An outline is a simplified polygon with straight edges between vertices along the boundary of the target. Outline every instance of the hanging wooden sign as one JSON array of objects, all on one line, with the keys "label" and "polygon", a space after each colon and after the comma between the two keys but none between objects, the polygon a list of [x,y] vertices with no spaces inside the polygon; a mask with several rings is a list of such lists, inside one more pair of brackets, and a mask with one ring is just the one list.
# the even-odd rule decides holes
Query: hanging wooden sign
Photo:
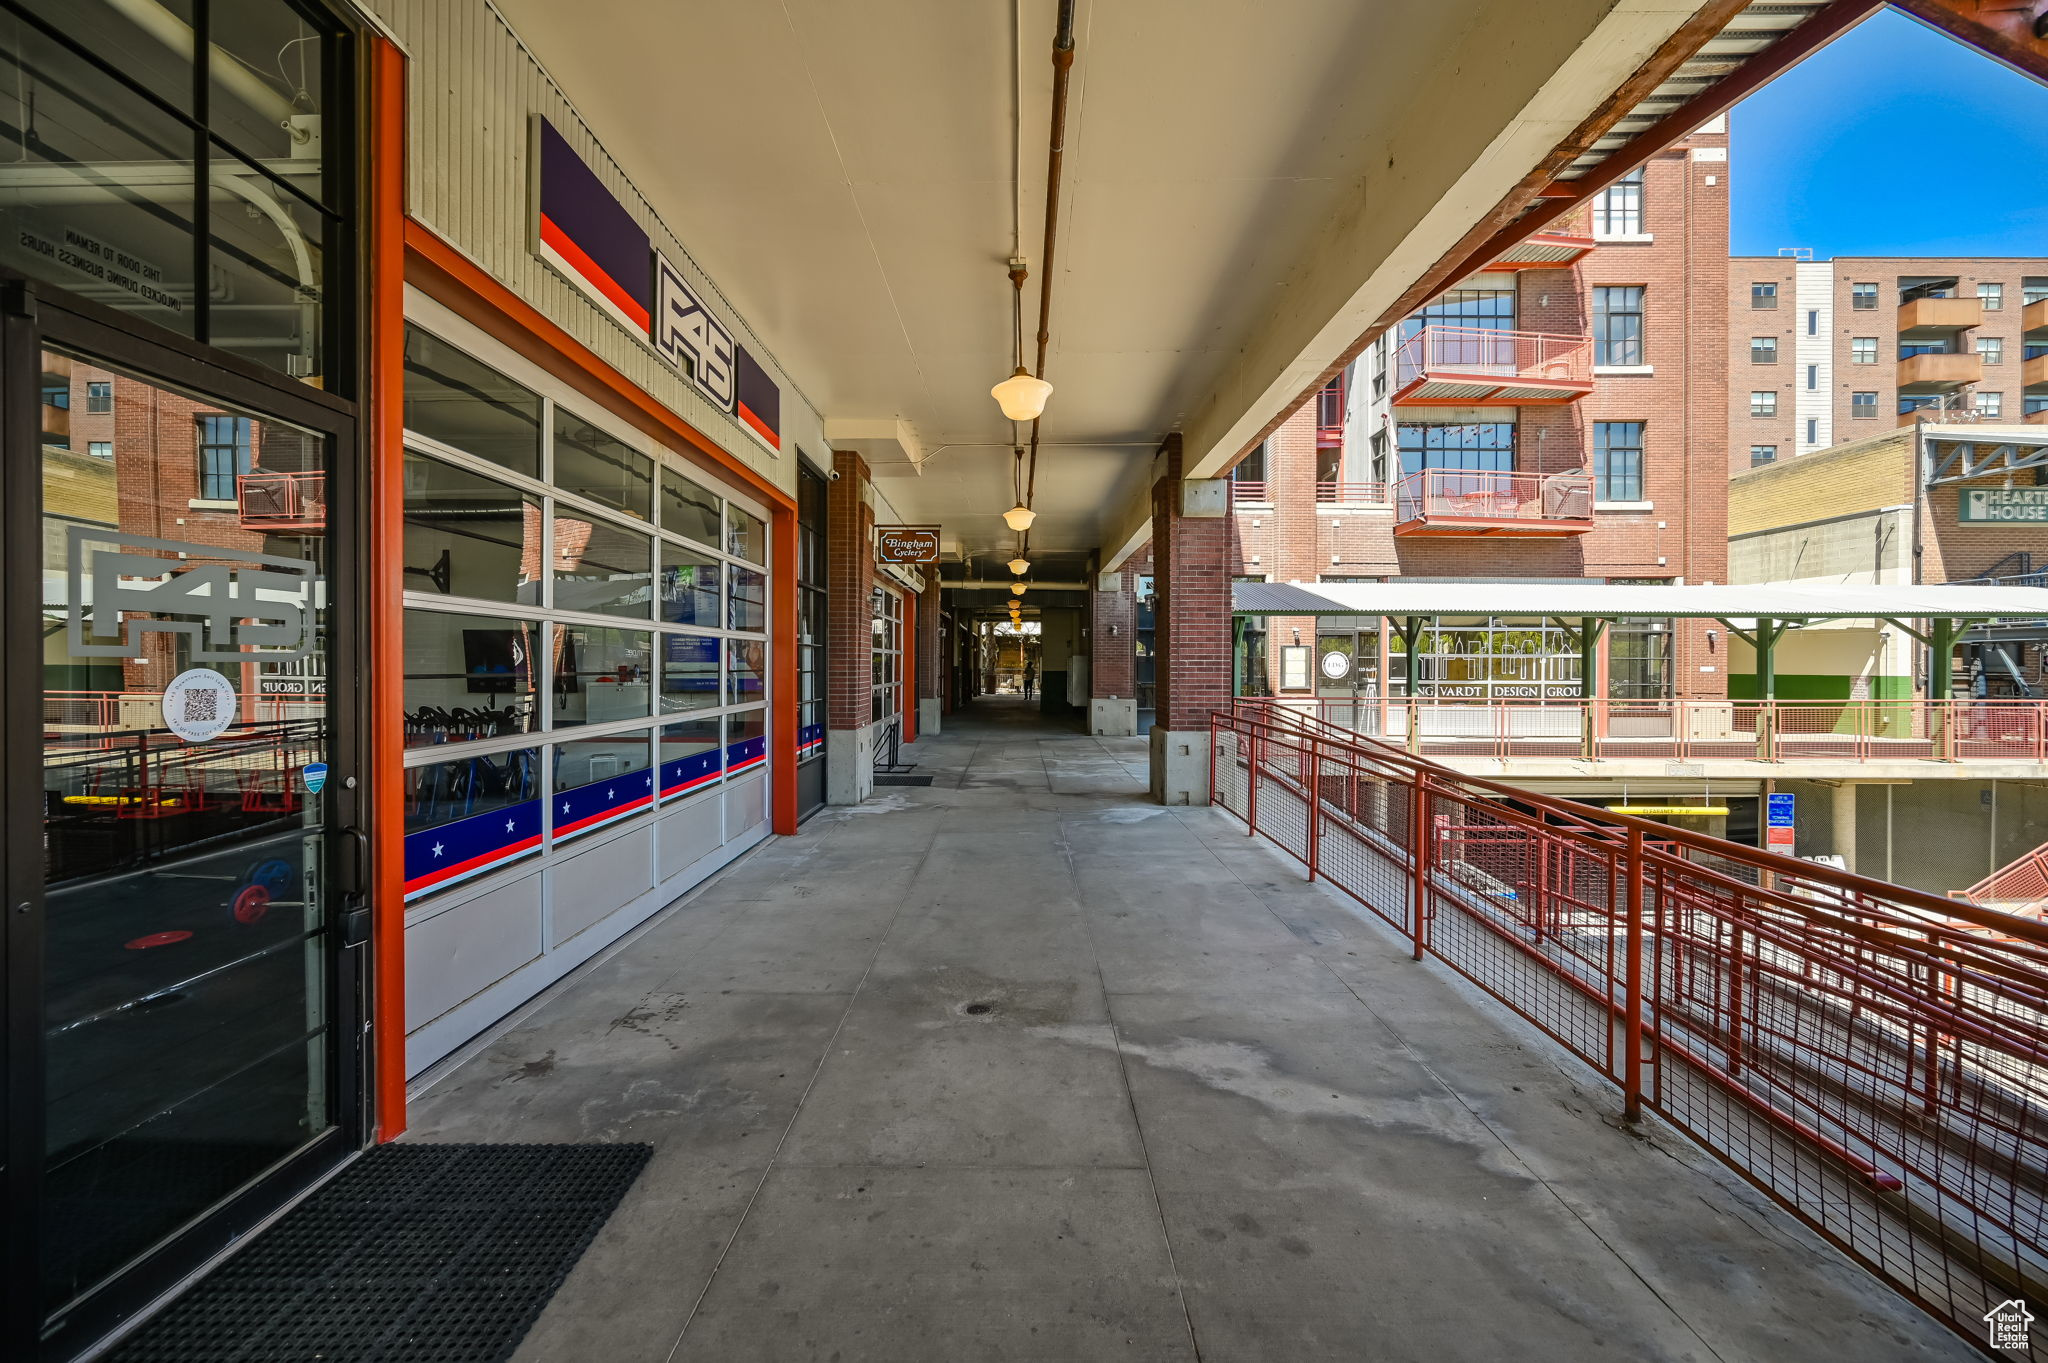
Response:
[{"label": "hanging wooden sign", "polygon": [[898,525],[877,525],[876,530],[876,562],[888,564],[914,564],[935,563],[939,560],[940,539],[939,526]]}]

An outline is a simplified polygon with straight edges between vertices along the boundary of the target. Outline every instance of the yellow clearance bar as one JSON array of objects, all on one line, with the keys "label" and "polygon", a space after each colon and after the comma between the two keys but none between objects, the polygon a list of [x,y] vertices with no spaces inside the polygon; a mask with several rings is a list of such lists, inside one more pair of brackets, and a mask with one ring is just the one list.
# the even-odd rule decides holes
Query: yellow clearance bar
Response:
[{"label": "yellow clearance bar", "polygon": [[1618,804],[1607,806],[1609,812],[1626,815],[1641,816],[1698,815],[1727,815],[1731,812],[1729,807],[1724,805],[1707,805]]}]

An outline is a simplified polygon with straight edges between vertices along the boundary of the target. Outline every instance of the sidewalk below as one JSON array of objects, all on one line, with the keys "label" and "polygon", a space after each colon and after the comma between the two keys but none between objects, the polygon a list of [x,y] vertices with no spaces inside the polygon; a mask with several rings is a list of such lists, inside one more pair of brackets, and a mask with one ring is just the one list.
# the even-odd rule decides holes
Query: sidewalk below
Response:
[{"label": "sidewalk below", "polygon": [[1408,961],[1404,943],[1218,811],[1147,803],[1145,738],[1100,740],[1048,724],[1018,702],[991,701],[945,720],[945,732],[906,751],[933,786],[886,788],[861,807],[828,810],[744,858],[441,1075],[412,1105],[413,1141],[647,1141],[654,1159],[520,1349],[520,1363],[1161,1359],[1354,1361],[1963,1360],[1980,1355],[1673,1133],[1619,1130],[1619,1097],[1440,967]]}]

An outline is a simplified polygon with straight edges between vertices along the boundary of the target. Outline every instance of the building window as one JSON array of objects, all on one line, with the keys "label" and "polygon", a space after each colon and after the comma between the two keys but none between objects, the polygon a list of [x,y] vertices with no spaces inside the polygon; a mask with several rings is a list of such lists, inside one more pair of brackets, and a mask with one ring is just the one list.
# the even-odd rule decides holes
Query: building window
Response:
[{"label": "building window", "polygon": [[1384,484],[1390,480],[1391,472],[1389,465],[1390,442],[1388,432],[1382,429],[1373,432],[1369,439],[1370,459],[1369,480],[1376,485],[1376,489],[1384,496]]},{"label": "building window", "polygon": [[1638,366],[1643,364],[1642,327],[1643,288],[1639,286],[1599,286],[1594,289],[1594,318],[1595,364],[1606,366]]},{"label": "building window", "polygon": [[2002,415],[2002,393],[1994,391],[1977,391],[1974,396],[1974,407],[1977,414],[1983,417],[1994,419]]},{"label": "building window", "polygon": [[1774,390],[1755,390],[1750,393],[1750,412],[1753,417],[1775,417],[1778,411],[1778,393]]},{"label": "building window", "polygon": [[1817,390],[1819,368],[1818,364],[1807,364],[1805,374],[1805,385],[1808,391]]},{"label": "building window", "polygon": [[1751,304],[1753,309],[1775,309],[1778,304],[1778,286],[1776,282],[1757,281],[1751,284]]},{"label": "building window", "polygon": [[1437,469],[1510,472],[1515,468],[1514,427],[1513,423],[1419,423],[1400,425],[1398,432],[1402,475]]},{"label": "building window", "polygon": [[1876,418],[1878,409],[1878,394],[1873,391],[1852,393],[1851,410],[1851,418]]},{"label": "building window", "polygon": [[1877,359],[1877,337],[1853,337],[1851,341],[1851,361],[1856,364],[1875,364]]},{"label": "building window", "polygon": [[1778,447],[1774,444],[1753,444],[1750,448],[1750,460],[1752,468],[1776,461]]},{"label": "building window", "polygon": [[251,470],[252,424],[250,418],[220,415],[198,416],[199,499],[230,502],[236,499],[237,478]]},{"label": "building window", "polygon": [[2003,338],[1994,336],[1981,336],[1976,338],[1975,349],[1983,365],[1998,365],[2003,363]]},{"label": "building window", "polygon": [[92,457],[111,460],[113,456],[113,441],[89,441],[88,446],[88,452]]},{"label": "building window", "polygon": [[1644,168],[1639,167],[1620,178],[1596,197],[1594,209],[1594,230],[1596,236],[1639,236],[1645,231],[1643,210]]},{"label": "building window", "polygon": [[1516,323],[1516,294],[1512,285],[1499,288],[1483,288],[1469,287],[1449,290],[1405,320],[1401,327],[1404,338],[1429,325],[1504,331],[1514,330]]},{"label": "building window", "polygon": [[1852,308],[1856,310],[1875,310],[1878,305],[1878,285],[1874,282],[1858,282],[1851,285]]},{"label": "building window", "polygon": [[112,381],[89,381],[87,385],[87,412],[93,414],[105,414],[113,411]]},{"label": "building window", "polygon": [[1806,423],[1805,443],[1810,445],[1818,443],[1818,423],[1817,418],[1807,418]]},{"label": "building window", "polygon": [[1771,336],[1753,336],[1751,340],[1750,358],[1752,363],[1776,363],[1778,356],[1778,338]]},{"label": "building window", "polygon": [[1642,453],[1643,422],[1636,421],[1595,423],[1594,472],[1596,501],[1617,502],[1635,502],[1643,500]]},{"label": "building window", "polygon": [[[1487,618],[1446,626],[1436,622],[1417,633],[1416,676],[1419,696],[1472,701],[1537,701],[1547,699],[1577,699],[1580,695],[1580,659],[1575,639],[1558,626]],[[1389,640],[1392,667],[1387,690],[1394,698],[1407,695],[1407,643],[1397,634]]]},{"label": "building window", "polygon": [[871,721],[876,723],[893,722],[901,712],[903,633],[903,611],[901,595],[877,584],[872,588],[871,605]]},{"label": "building window", "polygon": [[2023,395],[2023,413],[2030,415],[2048,411],[2048,394],[2042,395]]},{"label": "building window", "polygon": [[1996,311],[2003,309],[2003,284],[1996,282],[1986,282],[1977,284],[1976,293],[1984,311]]},{"label": "building window", "polygon": [[2029,305],[2048,299],[2048,276],[2036,276],[2032,277],[2024,277],[2021,282],[2022,299],[2023,305]]},{"label": "building window", "polygon": [[1818,335],[1819,313],[1817,309],[1809,309],[1806,313],[1806,335]]},{"label": "building window", "polygon": [[[1233,482],[1263,485],[1267,480],[1267,464],[1268,442],[1262,441],[1231,470],[1229,476]],[[1241,495],[1249,497],[1251,489],[1246,488]]]}]

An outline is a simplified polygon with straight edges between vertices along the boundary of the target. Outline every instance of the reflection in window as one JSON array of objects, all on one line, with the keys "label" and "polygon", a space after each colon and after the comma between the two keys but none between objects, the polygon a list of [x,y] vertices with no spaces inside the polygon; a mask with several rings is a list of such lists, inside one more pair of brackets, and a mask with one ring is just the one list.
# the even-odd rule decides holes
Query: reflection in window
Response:
[{"label": "reflection in window", "polygon": [[404,574],[405,590],[532,605],[538,602],[537,570],[540,557],[540,514],[538,502],[501,483],[408,450],[404,460]]},{"label": "reflection in window", "polygon": [[449,614],[413,609],[404,612],[404,672],[405,740],[407,747],[485,739],[531,732],[537,728],[533,657],[539,626],[501,617]]},{"label": "reflection in window", "polygon": [[405,773],[404,899],[409,900],[485,875],[537,851],[541,844],[542,810],[539,795],[540,748],[524,748],[409,767]]},{"label": "reflection in window", "polygon": [[249,418],[221,415],[201,415],[196,418],[198,427],[199,497],[204,500],[233,501],[236,496],[238,477],[250,471],[252,464],[252,422]]},{"label": "reflection in window", "polygon": [[471,816],[497,813],[538,797],[538,747],[530,747],[480,756],[468,756],[405,769],[405,830],[409,833],[446,824]]},{"label": "reflection in window", "polygon": [[736,557],[755,563],[766,563],[766,543],[765,522],[735,506],[729,506],[727,551]]},{"label": "reflection in window", "polygon": [[557,609],[600,613],[644,620],[652,616],[651,538],[608,523],[558,514],[554,520],[554,604]]},{"label": "reflection in window", "polygon": [[766,627],[766,576],[763,572],[733,567],[730,571],[729,600],[729,627],[737,630],[764,631]]},{"label": "reflection in window", "polygon": [[685,795],[717,783],[723,770],[722,722],[718,717],[669,723],[660,729],[660,792],[663,799]]},{"label": "reflection in window", "polygon": [[729,715],[726,719],[726,767],[728,775],[737,775],[742,772],[764,766],[766,762],[765,735],[766,721],[765,710],[752,710]]},{"label": "reflection in window", "polygon": [[1513,423],[1418,423],[1400,425],[1398,435],[1402,472],[1405,476],[1427,469],[1512,471],[1515,463]]},{"label": "reflection in window", "polygon": [[766,701],[765,659],[766,647],[764,641],[733,639],[727,641],[730,701],[735,704]]},{"label": "reflection in window", "polygon": [[668,713],[715,707],[720,704],[720,640],[696,635],[666,635],[662,637],[663,671],[661,710]]},{"label": "reflection in window", "polygon": [[554,414],[553,483],[562,490],[645,520],[651,518],[653,464],[649,457],[559,407]]},{"label": "reflection in window", "polygon": [[405,342],[404,423],[407,429],[530,477],[538,477],[540,470],[541,398],[446,342],[417,328],[408,327]]},{"label": "reflection in window", "polygon": [[661,547],[662,559],[660,618],[667,623],[719,628],[721,623],[720,594],[723,562],[664,542]]},{"label": "reflection in window", "polygon": [[614,721],[652,714],[650,673],[652,636],[647,632],[578,625],[553,626],[552,718],[554,727],[560,728]]},{"label": "reflection in window", "polygon": [[595,831],[651,808],[655,800],[650,731],[641,730],[623,734],[564,741],[555,748],[551,815],[556,841]]},{"label": "reflection in window", "polygon": [[663,529],[714,547],[722,543],[721,503],[719,498],[671,469],[664,467],[661,472],[661,507],[660,522]]}]

